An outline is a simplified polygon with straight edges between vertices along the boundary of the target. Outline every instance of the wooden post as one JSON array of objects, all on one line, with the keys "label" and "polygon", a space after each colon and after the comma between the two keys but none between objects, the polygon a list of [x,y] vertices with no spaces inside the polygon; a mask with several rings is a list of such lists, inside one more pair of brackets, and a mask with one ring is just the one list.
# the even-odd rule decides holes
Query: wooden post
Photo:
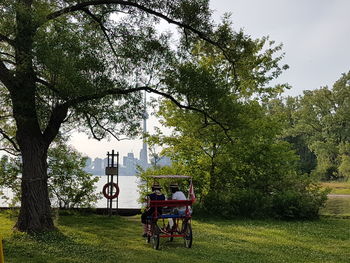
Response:
[{"label": "wooden post", "polygon": [[4,259],[3,248],[3,243],[1,235],[0,238],[0,263],[4,263]]}]

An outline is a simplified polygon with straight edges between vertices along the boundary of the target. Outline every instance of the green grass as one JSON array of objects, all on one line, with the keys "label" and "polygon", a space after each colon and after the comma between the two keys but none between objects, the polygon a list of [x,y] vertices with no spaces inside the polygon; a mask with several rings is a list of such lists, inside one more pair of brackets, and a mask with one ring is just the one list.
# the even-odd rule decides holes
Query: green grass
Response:
[{"label": "green grass", "polygon": [[268,220],[222,220],[218,219],[198,220],[193,221],[194,240],[193,247],[189,249],[185,248],[181,239],[177,239],[173,242],[169,242],[164,239],[161,240],[161,251],[156,251],[140,237],[141,229],[138,216],[125,218],[119,217],[109,217],[94,215],[61,215],[56,222],[59,231],[35,236],[31,236],[21,233],[14,233],[11,229],[14,223],[13,219],[4,213],[0,213],[0,234],[4,237],[5,263],[18,262],[50,262],[54,263],[73,262],[77,263],[102,262],[134,262],[138,263],[149,262],[165,262],[169,263],[184,262],[250,262],[323,262],[332,262],[336,263],[349,262],[350,254],[350,220],[326,218],[315,221],[306,221],[288,222]]},{"label": "green grass", "polygon": [[350,195],[350,182],[322,182],[321,185],[326,188],[330,188],[331,190],[330,194],[340,194],[344,195],[345,194]]},{"label": "green grass", "polygon": [[329,196],[327,201],[325,207],[320,210],[320,213],[323,215],[331,216],[346,217],[350,217],[350,196],[348,197],[343,197]]}]

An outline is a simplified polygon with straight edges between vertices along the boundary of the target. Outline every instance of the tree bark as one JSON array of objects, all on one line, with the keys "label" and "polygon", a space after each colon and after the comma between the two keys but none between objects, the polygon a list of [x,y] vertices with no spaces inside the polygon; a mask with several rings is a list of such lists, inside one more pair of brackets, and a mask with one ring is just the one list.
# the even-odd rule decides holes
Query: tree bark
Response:
[{"label": "tree bark", "polygon": [[29,232],[38,232],[52,230],[54,226],[51,216],[50,201],[49,202],[47,179],[47,145],[40,140],[27,136],[21,139],[25,147],[21,148],[22,156],[22,162],[23,166],[22,171],[22,181],[21,188],[22,192],[20,213],[15,227],[20,231]]}]

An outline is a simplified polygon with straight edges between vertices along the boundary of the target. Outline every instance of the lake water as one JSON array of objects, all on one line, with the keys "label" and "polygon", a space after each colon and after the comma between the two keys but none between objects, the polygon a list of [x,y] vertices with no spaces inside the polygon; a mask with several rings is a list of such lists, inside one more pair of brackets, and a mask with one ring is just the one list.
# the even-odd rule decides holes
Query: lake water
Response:
[{"label": "lake water", "polygon": [[[119,176],[119,181],[118,183],[120,191],[119,193],[118,200],[119,208],[140,208],[141,206],[137,201],[139,197],[138,188],[138,181],[137,183],[138,178],[135,176]],[[107,183],[107,176],[98,176],[99,180],[96,185],[97,187],[96,192],[101,193],[104,185]],[[102,196],[101,194],[102,198],[96,203],[95,207],[100,208],[105,208],[107,205],[107,199]],[[4,194],[9,197],[12,197],[12,193],[9,189],[5,189]],[[8,206],[0,197],[0,207],[6,207]],[[114,176],[114,182],[116,182],[116,176]],[[113,207],[117,206],[114,202]]]},{"label": "lake water", "polygon": [[[138,188],[138,178],[135,176],[119,176],[119,181],[118,183],[120,192],[119,193],[118,200],[119,208],[139,208],[142,206],[136,201],[139,197]],[[97,192],[102,192],[103,187],[107,182],[107,176],[99,176],[99,181],[97,184]],[[97,207],[102,208],[106,207],[107,205],[107,199],[103,197],[102,199],[97,202]],[[116,177],[115,175],[113,181],[116,182]],[[115,207],[115,204],[113,204],[113,207]]]}]

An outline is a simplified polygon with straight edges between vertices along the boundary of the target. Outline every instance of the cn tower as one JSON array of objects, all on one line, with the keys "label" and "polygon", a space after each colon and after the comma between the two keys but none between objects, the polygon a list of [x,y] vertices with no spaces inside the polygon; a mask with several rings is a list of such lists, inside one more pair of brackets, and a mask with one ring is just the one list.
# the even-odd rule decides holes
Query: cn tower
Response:
[{"label": "cn tower", "polygon": [[148,117],[147,108],[146,95],[146,91],[144,94],[144,103],[143,122],[143,146],[140,152],[140,161],[142,165],[143,168],[147,168],[146,167],[148,163],[148,153],[147,148],[148,148],[145,136],[147,132],[147,121]]}]

